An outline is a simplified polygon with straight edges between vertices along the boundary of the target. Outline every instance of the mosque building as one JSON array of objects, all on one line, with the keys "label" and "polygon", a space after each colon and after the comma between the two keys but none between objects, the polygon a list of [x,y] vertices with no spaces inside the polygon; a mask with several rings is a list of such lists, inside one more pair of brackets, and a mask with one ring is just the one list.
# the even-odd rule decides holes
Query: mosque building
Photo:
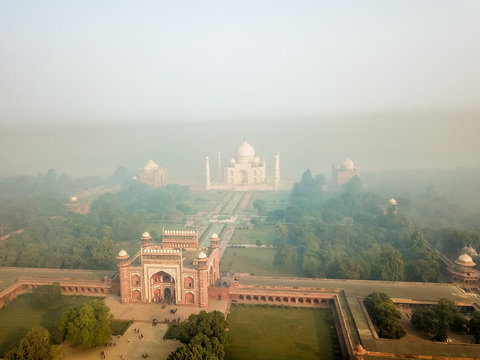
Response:
[{"label": "mosque building", "polygon": [[[462,248],[461,253],[455,261],[453,266],[448,267],[448,272],[449,272],[453,282],[459,283],[462,287],[467,288],[473,288],[477,287],[480,283],[480,272],[474,268],[476,265],[471,256],[475,256],[476,252],[471,246]],[[471,255],[468,254],[469,251]]]},{"label": "mosque building", "polygon": [[143,183],[147,184],[155,188],[163,186],[167,184],[168,174],[168,168],[160,168],[153,160],[149,160],[144,168],[139,170],[139,180]]},{"label": "mosque building", "polygon": [[347,157],[344,162],[342,166],[336,166],[334,163],[332,166],[332,179],[333,187],[338,189],[339,187],[348,182],[355,176],[357,175],[357,170],[352,160]]},{"label": "mosque building", "polygon": [[140,250],[132,257],[123,249],[117,255],[119,270],[121,303],[167,303],[196,305],[202,308],[208,307],[208,295],[209,287],[213,285],[219,277],[219,237],[215,234],[211,235],[209,248],[198,247],[198,234],[196,230],[163,230],[161,245],[154,244],[149,233],[145,232],[142,237]]},{"label": "mosque building", "polygon": [[274,175],[273,179],[266,176],[266,160],[256,156],[254,148],[245,140],[236,148],[235,156],[223,165],[223,173],[221,170],[220,153],[217,154],[217,162],[218,168],[216,181],[212,182],[210,175],[210,165],[208,155],[206,158],[206,190],[250,191],[255,190],[263,191],[268,190],[278,191],[280,187],[280,167],[279,152],[277,151],[275,155],[274,170]]}]

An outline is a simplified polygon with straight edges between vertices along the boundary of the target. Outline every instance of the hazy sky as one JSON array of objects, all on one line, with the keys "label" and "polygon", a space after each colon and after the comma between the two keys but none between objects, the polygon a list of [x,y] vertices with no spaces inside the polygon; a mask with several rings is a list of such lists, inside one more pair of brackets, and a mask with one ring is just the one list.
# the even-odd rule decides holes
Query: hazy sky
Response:
[{"label": "hazy sky", "polygon": [[139,121],[269,119],[292,117],[381,112],[480,109],[480,1],[405,1],[280,1],[98,1],[0,0],[0,123],[36,122],[135,122]]}]

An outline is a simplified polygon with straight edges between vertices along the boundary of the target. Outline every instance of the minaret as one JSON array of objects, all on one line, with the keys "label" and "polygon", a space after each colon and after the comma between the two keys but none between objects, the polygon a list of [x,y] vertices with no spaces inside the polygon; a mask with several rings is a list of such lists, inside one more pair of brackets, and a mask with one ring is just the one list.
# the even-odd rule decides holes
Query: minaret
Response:
[{"label": "minaret", "polygon": [[210,190],[211,186],[210,179],[210,171],[209,162],[209,158],[207,155],[206,160],[206,190]]},{"label": "minaret", "polygon": [[216,179],[217,183],[222,183],[221,174],[221,154],[219,151],[217,154],[217,175]]},{"label": "minaret", "polygon": [[275,180],[274,186],[274,190],[277,191],[279,190],[280,178],[280,167],[279,156],[279,152],[277,149],[275,156],[275,166],[274,172],[275,170],[275,175],[274,182]]}]

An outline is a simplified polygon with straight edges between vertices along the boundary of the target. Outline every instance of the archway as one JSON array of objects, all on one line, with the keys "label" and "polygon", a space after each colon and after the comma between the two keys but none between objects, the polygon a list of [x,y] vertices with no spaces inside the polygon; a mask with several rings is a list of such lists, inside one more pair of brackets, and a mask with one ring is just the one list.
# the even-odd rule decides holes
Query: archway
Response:
[{"label": "archway", "polygon": [[172,297],[172,290],[168,287],[164,289],[164,299],[168,302],[173,302],[174,299]]},{"label": "archway", "polygon": [[248,174],[246,170],[241,170],[240,172],[241,184],[243,185],[247,185],[248,183]]},{"label": "archway", "polygon": [[151,297],[150,301],[156,303],[168,302],[169,303],[175,303],[175,285],[176,281],[171,275],[163,271],[159,271],[151,276],[150,281],[150,291]]},{"label": "archway", "polygon": [[188,292],[185,295],[185,302],[188,304],[194,304],[194,295],[192,293]]},{"label": "archway", "polygon": [[135,289],[132,293],[132,297],[133,301],[136,301],[137,302],[141,300],[141,295],[140,291],[136,290]]}]

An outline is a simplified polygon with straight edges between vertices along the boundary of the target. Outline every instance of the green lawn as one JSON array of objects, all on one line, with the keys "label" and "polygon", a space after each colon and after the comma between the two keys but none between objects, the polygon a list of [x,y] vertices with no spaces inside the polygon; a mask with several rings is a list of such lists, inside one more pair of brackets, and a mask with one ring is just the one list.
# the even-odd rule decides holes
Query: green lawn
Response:
[{"label": "green lawn", "polygon": [[11,304],[0,309],[0,357],[13,346],[33,327],[40,324],[51,332],[64,311],[73,305],[79,305],[94,299],[94,297],[74,296],[62,296],[58,302],[46,308],[39,308],[31,305],[31,294],[25,294],[17,297]]},{"label": "green lawn", "polygon": [[330,309],[321,309],[284,307],[253,305],[232,305],[227,319],[228,325],[228,344],[226,348],[225,360],[273,359],[277,360],[298,359],[311,359],[330,360],[342,358]]},{"label": "green lawn", "polygon": [[274,255],[276,250],[269,248],[227,248],[220,262],[220,271],[230,271],[244,273],[248,273],[256,275],[273,276],[300,276],[294,269],[282,269],[274,267],[273,264]]},{"label": "green lawn", "polygon": [[198,211],[212,211],[221,199],[226,196],[226,192],[204,192],[200,193],[192,193],[191,200],[183,202],[185,204],[189,206]]},{"label": "green lawn", "polygon": [[279,209],[283,209],[289,206],[290,191],[282,191],[278,192],[267,191],[263,192],[254,192],[247,206],[246,211],[251,212],[257,212],[253,207],[253,202],[256,200],[263,200],[267,202],[268,211]]},{"label": "green lawn", "polygon": [[275,226],[271,224],[261,224],[256,226],[252,229],[236,229],[231,240],[231,244],[256,244],[256,241],[259,240],[265,245],[273,245],[274,241],[276,237],[275,232]]}]

